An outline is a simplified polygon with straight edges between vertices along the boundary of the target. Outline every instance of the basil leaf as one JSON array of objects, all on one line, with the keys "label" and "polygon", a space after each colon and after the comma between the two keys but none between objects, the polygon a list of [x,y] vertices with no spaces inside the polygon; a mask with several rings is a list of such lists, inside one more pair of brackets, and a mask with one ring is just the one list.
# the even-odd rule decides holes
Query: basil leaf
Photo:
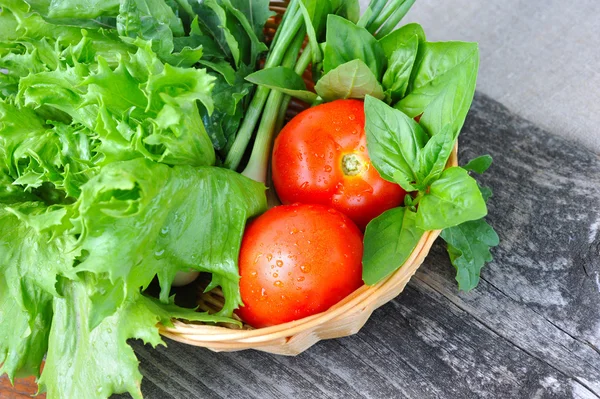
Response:
[{"label": "basil leaf", "polygon": [[419,154],[419,164],[421,168],[419,174],[421,177],[419,187],[425,189],[429,184],[440,176],[444,170],[450,156],[453,150],[455,141],[451,125],[448,125],[439,133],[430,138],[426,145]]},{"label": "basil leaf", "polygon": [[441,237],[447,242],[447,250],[450,256],[451,261],[457,272],[456,278],[460,290],[468,291],[476,287],[480,279],[480,271],[486,262],[490,262],[493,258],[490,252],[490,248],[499,245],[499,237],[492,227],[483,219],[466,222],[453,227],[442,230]]},{"label": "basil leaf", "polygon": [[315,86],[315,90],[325,101],[332,101],[336,99],[342,99],[355,98],[362,99],[369,95],[380,99],[384,98],[383,90],[376,77],[366,64],[362,61],[357,59],[343,64],[328,72],[319,80]]},{"label": "basil leaf", "polygon": [[399,47],[406,44],[416,35],[418,38],[419,43],[425,42],[426,38],[422,27],[416,23],[410,23],[399,28],[379,40],[379,42],[387,58],[391,58],[395,50]]},{"label": "basil leaf", "polygon": [[416,226],[416,214],[405,208],[399,207],[387,211],[371,221],[366,228],[364,239],[363,266],[363,279],[366,284],[372,285],[377,283],[402,266],[410,256],[423,235],[424,231]]},{"label": "basil leaf", "polygon": [[487,213],[486,205],[476,181],[468,175],[467,171],[459,167],[453,167],[444,170],[439,179],[432,183],[427,194],[422,197],[418,205],[417,220],[417,226],[424,230],[433,230],[442,229],[458,225],[467,221],[474,220],[484,217]]},{"label": "basil leaf", "polygon": [[277,90],[306,102],[311,103],[315,102],[317,98],[316,94],[307,90],[304,80],[293,70],[289,68],[281,66],[272,68],[264,69],[255,72],[247,76],[246,80],[252,83],[270,88],[271,89]]},{"label": "basil leaf", "polygon": [[387,102],[395,102],[399,100],[404,96],[408,86],[413,65],[417,55],[419,39],[416,34],[405,44],[399,45],[389,58],[388,67],[383,77],[383,85],[386,90],[386,98],[391,100]]},{"label": "basil leaf", "polygon": [[394,106],[413,118],[422,114],[419,123],[432,135],[438,134],[445,125],[451,124],[456,136],[462,127],[474,95],[476,81],[479,62],[479,51],[476,43],[454,42],[440,42],[434,43],[426,42],[420,46],[417,60],[413,68],[411,79],[406,96]]},{"label": "basil leaf", "polygon": [[415,185],[419,179],[420,165],[419,152],[425,145],[427,136],[418,123],[401,112],[392,108],[383,102],[368,96],[365,101],[365,113],[366,119],[365,128],[367,139],[367,147],[372,164],[384,179],[399,184],[407,191],[416,191]]},{"label": "basil leaf", "polygon": [[386,62],[385,53],[376,39],[366,29],[358,27],[351,22],[341,17],[334,15],[329,15],[327,21],[326,42],[323,65],[325,74],[341,65],[357,59],[363,61],[371,70],[378,81],[381,79]]},{"label": "basil leaf", "polygon": [[468,171],[472,171],[479,174],[483,174],[491,165],[493,161],[492,157],[486,154],[473,159],[463,166],[463,170],[464,169]]}]

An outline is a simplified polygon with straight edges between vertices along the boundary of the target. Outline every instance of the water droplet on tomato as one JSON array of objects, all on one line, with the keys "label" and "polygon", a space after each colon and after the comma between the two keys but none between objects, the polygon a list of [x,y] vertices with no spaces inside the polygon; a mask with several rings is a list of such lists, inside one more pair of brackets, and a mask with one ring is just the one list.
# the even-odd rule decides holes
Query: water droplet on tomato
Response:
[{"label": "water droplet on tomato", "polygon": [[283,287],[284,283],[279,280],[278,280],[274,282],[274,286],[279,287],[279,288]]},{"label": "water droplet on tomato", "polygon": [[301,276],[296,279],[298,280],[296,281],[301,282],[305,280],[305,277],[303,276]]},{"label": "water droplet on tomato", "polygon": [[268,261],[272,260],[273,256],[272,254],[267,254],[266,258],[267,258]]},{"label": "water droplet on tomato", "polygon": [[274,272],[272,276],[274,277],[272,278],[276,278],[280,275],[279,274],[275,272],[275,274]]},{"label": "water droplet on tomato", "polygon": [[261,297],[265,298],[267,296],[265,288],[262,288],[261,293]]},{"label": "water droplet on tomato", "polygon": [[259,254],[255,257],[254,264],[257,264],[260,258],[263,254],[261,253]]},{"label": "water droplet on tomato", "polygon": [[326,172],[330,172],[332,171],[332,167],[330,165],[326,165],[324,168],[325,173]]},{"label": "water droplet on tomato", "polygon": [[278,260],[277,259],[276,264],[278,267],[282,267],[283,266],[283,262],[282,260]]},{"label": "water droplet on tomato", "polygon": [[365,147],[364,146],[360,146],[359,149],[362,153],[363,152],[365,151]]},{"label": "water droplet on tomato", "polygon": [[355,120],[355,116],[354,115],[350,115],[348,116],[349,120]]},{"label": "water droplet on tomato", "polygon": [[294,229],[293,227],[290,231],[290,235],[292,235],[298,233],[299,230],[298,229],[294,227]]},{"label": "water droplet on tomato", "polygon": [[253,271],[249,274],[253,277],[256,277],[258,273],[256,272],[258,271]]},{"label": "water droplet on tomato", "polygon": [[310,271],[310,267],[306,265],[302,265],[301,264],[300,269],[303,273],[309,273]]},{"label": "water droplet on tomato", "polygon": [[309,182],[307,181],[306,181],[302,183],[300,187],[301,189],[305,189],[309,186]]},{"label": "water droplet on tomato", "polygon": [[337,212],[333,209],[328,209],[328,213],[333,214],[337,214]]},{"label": "water droplet on tomato", "polygon": [[298,152],[297,157],[299,161],[303,161],[303,156],[300,152],[299,154]]}]

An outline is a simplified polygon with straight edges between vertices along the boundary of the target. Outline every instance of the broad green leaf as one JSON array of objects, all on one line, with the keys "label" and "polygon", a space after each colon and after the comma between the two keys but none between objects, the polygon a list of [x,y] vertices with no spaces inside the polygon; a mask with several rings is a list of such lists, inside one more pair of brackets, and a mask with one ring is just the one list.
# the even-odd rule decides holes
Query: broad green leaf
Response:
[{"label": "broad green leaf", "polygon": [[491,165],[493,161],[492,157],[489,155],[483,155],[473,159],[463,166],[463,169],[474,172],[480,174],[484,173]]},{"label": "broad green leaf", "polygon": [[261,40],[263,39],[264,26],[270,16],[274,14],[269,8],[269,0],[230,0],[233,6],[244,15],[245,15],[253,29],[256,36]]},{"label": "broad green leaf", "polygon": [[315,90],[320,97],[327,101],[332,101],[338,99],[346,99],[350,98],[363,99],[368,95],[380,99],[384,98],[383,89],[367,65],[362,61],[357,59],[343,64],[328,72],[319,80],[315,86]]},{"label": "broad green leaf", "polygon": [[420,167],[419,174],[419,185],[421,189],[426,189],[432,181],[436,180],[441,175],[445,168],[454,148],[455,140],[451,125],[447,125],[440,133],[430,138],[423,149],[419,152],[419,163]]},{"label": "broad green leaf", "polygon": [[227,57],[231,57],[234,65],[239,66],[240,62],[240,48],[239,44],[227,26],[228,19],[225,11],[221,5],[215,0],[207,0],[200,2],[189,2],[197,16],[199,27],[202,32],[211,36],[220,49]]},{"label": "broad green leaf", "polygon": [[255,84],[264,86],[272,89],[277,90],[306,102],[311,103],[315,102],[317,98],[316,94],[307,90],[306,85],[302,77],[297,74],[294,70],[281,66],[272,68],[264,69],[255,72],[247,76],[246,80]]},{"label": "broad green leaf", "polygon": [[421,115],[420,123],[432,136],[438,133],[448,124],[452,125],[455,137],[460,132],[473,98],[474,94],[479,62],[479,51],[476,43],[454,42],[421,43],[419,50],[419,54],[413,68],[411,79],[406,96],[394,106],[411,117]]},{"label": "broad green leaf", "polygon": [[364,239],[363,268],[363,281],[369,285],[374,285],[401,267],[410,256],[425,232],[416,226],[416,214],[405,208],[399,207],[387,211],[371,221],[366,228]]},{"label": "broad green leaf", "polygon": [[425,42],[425,34],[422,27],[416,23],[410,23],[399,28],[378,40],[387,58],[391,58],[394,52],[401,46],[407,45],[412,38],[417,35],[419,44]]},{"label": "broad green leaf", "polygon": [[327,21],[327,27],[326,42],[323,65],[325,74],[342,65],[354,60],[360,60],[371,70],[377,81],[381,80],[386,63],[386,57],[381,46],[373,36],[365,29],[357,26],[351,22],[341,17],[334,15],[329,15]]},{"label": "broad green leaf", "polygon": [[[218,168],[169,167],[140,159],[131,161],[111,164],[104,167],[97,176],[82,187],[82,193],[77,204],[78,220],[82,228],[81,247],[90,253],[74,271],[90,271],[96,274],[107,273],[113,283],[130,275],[140,274],[132,271],[134,266],[141,268],[146,276],[135,283],[136,288],[148,286],[154,274],[158,274],[162,289],[161,298],[164,302],[168,297],[172,280],[178,271],[197,270],[221,275],[226,283],[237,287],[238,279],[237,258],[246,219],[267,209],[264,186],[229,170]],[[235,298],[226,298],[226,315],[236,308]],[[131,243],[123,247],[122,242]]]},{"label": "broad green leaf", "polygon": [[[234,16],[237,20],[241,27],[237,36],[237,42],[242,43],[249,40],[249,45],[240,46],[241,50],[249,49],[249,55],[240,58],[247,64],[253,66],[257,64],[257,61],[260,54],[268,50],[267,46],[262,42],[256,34],[253,26],[244,13],[233,5],[230,0],[221,0],[227,12]],[[249,18],[253,18],[251,14]]]},{"label": "broad green leaf", "polygon": [[491,248],[499,244],[499,237],[492,227],[483,219],[480,219],[459,224],[460,225],[442,230],[441,237],[447,242],[447,248],[451,261],[457,272],[456,278],[460,290],[469,291],[477,286],[480,279],[480,272],[485,263],[492,261],[493,258],[490,252]]},{"label": "broad green leaf", "polygon": [[467,171],[459,167],[453,167],[445,170],[438,179],[432,183],[427,194],[422,197],[419,203],[416,222],[418,227],[424,230],[437,230],[455,226],[465,222],[482,218],[487,214],[486,204],[475,180],[469,176]]},{"label": "broad green leaf", "polygon": [[23,216],[45,215],[46,207],[40,203],[24,203],[19,205],[13,205],[13,210],[0,207],[0,375],[7,373],[10,379],[16,376],[39,375],[40,366],[47,349],[50,324],[52,317],[52,297],[58,295],[56,288],[56,274],[68,271],[72,266],[78,252],[74,251],[75,245],[75,237],[60,235],[53,238],[50,232],[39,233],[14,214],[19,213]]},{"label": "broad green leaf", "polygon": [[404,44],[399,45],[389,58],[388,67],[383,77],[382,83],[385,89],[386,96],[391,104],[399,100],[404,96],[408,86],[414,62],[416,58],[418,49],[418,37],[415,35]]},{"label": "broad green leaf", "polygon": [[419,154],[427,139],[427,135],[421,128],[418,123],[401,112],[392,108],[383,102],[368,96],[365,101],[365,113],[366,119],[365,128],[367,139],[367,148],[373,165],[384,179],[398,184],[408,191],[414,191],[419,180],[420,164]]}]

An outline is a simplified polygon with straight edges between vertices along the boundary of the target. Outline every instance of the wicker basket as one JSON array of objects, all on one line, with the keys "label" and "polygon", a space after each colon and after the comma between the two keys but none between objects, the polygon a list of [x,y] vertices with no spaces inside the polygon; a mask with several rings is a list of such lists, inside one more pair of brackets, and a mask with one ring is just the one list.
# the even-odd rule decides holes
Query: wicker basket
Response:
[{"label": "wicker basket", "polygon": [[[233,325],[209,325],[174,321],[174,327],[170,328],[161,326],[160,332],[163,336],[186,344],[208,348],[214,351],[235,351],[247,349],[254,349],[281,355],[298,355],[320,340],[343,337],[357,333],[366,322],[374,310],[398,296],[424,260],[441,231],[429,231],[424,234],[412,254],[401,268],[384,280],[373,286],[363,286],[327,311],[298,320],[271,327],[255,329],[247,325],[240,327]],[[223,306],[223,293],[216,289],[207,293],[203,292],[207,282],[201,279],[197,284],[199,310],[214,311]],[[279,14],[270,20],[266,28],[267,38],[272,37],[282,14],[285,10],[288,1],[273,1],[270,8]],[[303,104],[292,102],[287,114],[291,116],[303,110]],[[457,166],[457,147],[455,147],[446,167]]]}]

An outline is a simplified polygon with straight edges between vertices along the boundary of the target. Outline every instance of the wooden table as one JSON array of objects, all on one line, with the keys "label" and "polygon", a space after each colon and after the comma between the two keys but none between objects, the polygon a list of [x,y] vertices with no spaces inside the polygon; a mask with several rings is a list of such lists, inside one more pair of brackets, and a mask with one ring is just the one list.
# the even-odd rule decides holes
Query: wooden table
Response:
[{"label": "wooden table", "polygon": [[[600,156],[546,132],[512,114],[499,104],[482,95],[477,95],[461,137],[460,159],[464,162],[482,153],[490,153],[496,162],[480,181],[494,189],[494,196],[490,202],[490,221],[501,237],[501,245],[494,250],[495,260],[484,269],[479,287],[470,293],[458,293],[453,271],[441,242],[436,244],[424,264],[399,297],[375,312],[363,329],[355,336],[322,342],[297,357],[281,357],[254,351],[220,354],[168,341],[169,347],[155,349],[134,343],[144,377],[142,389],[147,399],[190,398],[338,398],[467,398],[480,397],[503,398],[600,398]],[[25,398],[29,395],[0,388],[1,398]]]}]

